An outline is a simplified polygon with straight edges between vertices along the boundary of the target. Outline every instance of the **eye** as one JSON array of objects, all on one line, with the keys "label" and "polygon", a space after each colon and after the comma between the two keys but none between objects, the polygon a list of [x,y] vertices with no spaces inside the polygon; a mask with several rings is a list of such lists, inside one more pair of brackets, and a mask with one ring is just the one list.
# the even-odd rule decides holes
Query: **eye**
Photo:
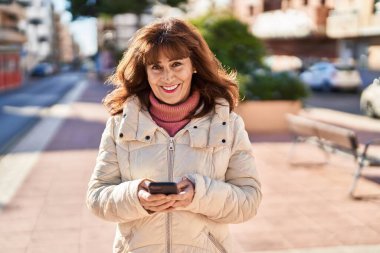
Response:
[{"label": "eye", "polygon": [[177,67],[182,65],[182,63],[180,62],[175,62],[171,65],[174,67]]},{"label": "eye", "polygon": [[155,70],[160,70],[161,68],[161,66],[157,64],[152,64],[151,66],[150,64],[150,69]]}]

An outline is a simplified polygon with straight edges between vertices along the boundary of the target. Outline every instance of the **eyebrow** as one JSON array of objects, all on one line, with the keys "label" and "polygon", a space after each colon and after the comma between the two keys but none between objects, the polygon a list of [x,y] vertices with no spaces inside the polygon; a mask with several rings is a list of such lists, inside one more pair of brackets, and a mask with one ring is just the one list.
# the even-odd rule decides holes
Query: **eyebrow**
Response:
[{"label": "eyebrow", "polygon": [[[183,60],[188,57],[184,57],[186,58],[171,59],[169,59],[169,63],[170,62],[176,61]],[[151,65],[159,63],[161,63],[161,61],[157,61],[156,63],[149,64]]]}]

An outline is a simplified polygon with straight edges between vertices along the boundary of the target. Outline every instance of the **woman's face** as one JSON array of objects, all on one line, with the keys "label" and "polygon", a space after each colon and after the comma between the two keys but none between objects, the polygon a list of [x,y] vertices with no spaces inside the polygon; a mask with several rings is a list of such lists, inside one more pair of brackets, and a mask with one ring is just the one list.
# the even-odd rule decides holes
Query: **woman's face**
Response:
[{"label": "woman's face", "polygon": [[160,53],[157,63],[146,66],[147,75],[149,84],[155,96],[162,102],[172,105],[177,104],[186,100],[190,94],[192,76],[194,69],[191,61],[189,57],[181,59],[169,59],[162,53]]}]

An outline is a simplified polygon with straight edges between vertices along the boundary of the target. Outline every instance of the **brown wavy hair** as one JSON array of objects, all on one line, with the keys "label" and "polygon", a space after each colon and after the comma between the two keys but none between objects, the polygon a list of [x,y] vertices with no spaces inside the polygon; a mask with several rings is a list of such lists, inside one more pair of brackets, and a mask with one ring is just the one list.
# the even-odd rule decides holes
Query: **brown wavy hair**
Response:
[{"label": "brown wavy hair", "polygon": [[235,72],[228,73],[210,50],[206,42],[197,29],[191,24],[176,18],[172,18],[157,21],[138,30],[130,41],[129,46],[118,65],[114,74],[107,80],[116,88],[103,99],[103,103],[112,115],[120,114],[123,109],[123,105],[127,98],[136,94],[145,110],[150,107],[149,96],[151,89],[147,77],[146,66],[158,62],[158,56],[161,51],[170,59],[180,59],[189,57],[194,68],[197,72],[193,74],[192,81],[192,89],[198,89],[200,92],[200,104],[204,104],[202,108],[194,117],[200,117],[212,111],[216,104],[216,98],[223,98],[227,100],[232,111],[238,103],[239,95]]}]

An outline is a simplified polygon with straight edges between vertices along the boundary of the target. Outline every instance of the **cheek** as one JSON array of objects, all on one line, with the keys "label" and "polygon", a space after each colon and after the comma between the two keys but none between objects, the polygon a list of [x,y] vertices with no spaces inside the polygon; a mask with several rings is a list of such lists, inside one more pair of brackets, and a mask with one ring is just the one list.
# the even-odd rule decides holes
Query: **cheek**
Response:
[{"label": "cheek", "polygon": [[185,81],[188,85],[190,87],[191,86],[192,76],[193,75],[187,75],[185,79]]},{"label": "cheek", "polygon": [[192,72],[186,71],[185,71],[181,73],[180,72],[180,76],[182,80],[187,81],[191,81],[192,77]]},{"label": "cheek", "polygon": [[148,81],[151,86],[156,85],[157,85],[158,82],[160,78],[160,76],[161,75],[157,74],[148,73],[147,77],[148,79]]}]

